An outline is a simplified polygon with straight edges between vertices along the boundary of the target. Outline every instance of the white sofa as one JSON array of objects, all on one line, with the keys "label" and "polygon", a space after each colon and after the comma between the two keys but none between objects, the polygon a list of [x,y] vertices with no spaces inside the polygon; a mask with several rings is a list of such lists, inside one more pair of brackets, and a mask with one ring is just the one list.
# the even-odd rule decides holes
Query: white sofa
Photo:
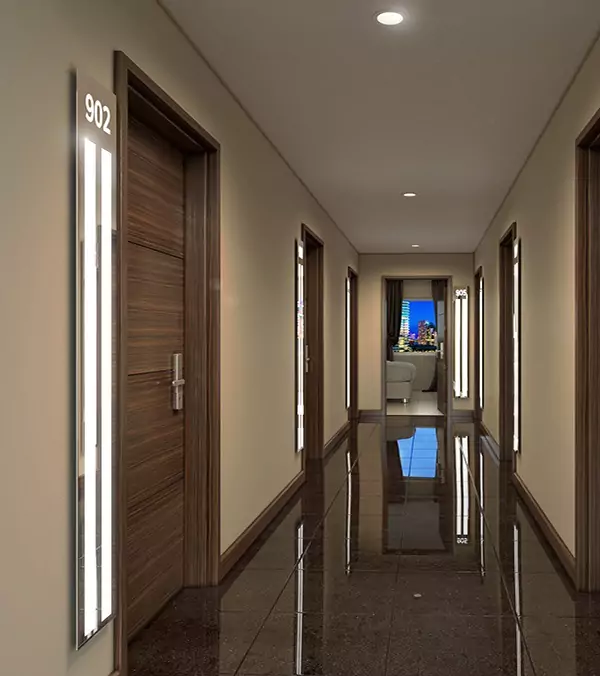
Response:
[{"label": "white sofa", "polygon": [[411,400],[413,388],[413,383],[417,374],[417,370],[414,364],[401,361],[386,361],[386,399],[390,400],[394,400],[398,399],[406,401]]},{"label": "white sofa", "polygon": [[416,375],[412,386],[414,391],[426,391],[430,390],[434,382],[436,369],[436,353],[432,351],[430,352],[403,352],[394,354],[394,362],[407,363],[414,365],[416,369]]}]

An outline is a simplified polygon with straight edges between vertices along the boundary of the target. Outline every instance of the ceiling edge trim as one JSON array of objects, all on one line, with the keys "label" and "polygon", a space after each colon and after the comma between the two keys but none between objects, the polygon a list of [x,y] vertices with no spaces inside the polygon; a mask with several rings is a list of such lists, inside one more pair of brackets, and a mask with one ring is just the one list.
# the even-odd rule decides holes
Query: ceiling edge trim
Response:
[{"label": "ceiling edge trim", "polygon": [[[490,230],[493,224],[516,185],[524,170],[535,152],[537,148],[567,96],[573,85],[587,61],[592,51],[600,39],[600,30],[598,30],[585,53],[583,58],[552,111],[538,136],[502,200],[493,215],[489,223],[478,242],[473,253],[476,253]],[[573,145],[575,149],[575,140]]]},{"label": "ceiling edge trim", "polygon": [[158,5],[162,10],[177,30],[202,60],[247,117],[276,153],[318,206],[326,215],[337,230],[358,256],[359,251],[346,234],[340,227],[330,213],[323,205],[281,152],[277,146],[269,137],[246,108],[228,84],[202,52],[186,31],[181,26],[172,13],[160,0],[156,0]]}]

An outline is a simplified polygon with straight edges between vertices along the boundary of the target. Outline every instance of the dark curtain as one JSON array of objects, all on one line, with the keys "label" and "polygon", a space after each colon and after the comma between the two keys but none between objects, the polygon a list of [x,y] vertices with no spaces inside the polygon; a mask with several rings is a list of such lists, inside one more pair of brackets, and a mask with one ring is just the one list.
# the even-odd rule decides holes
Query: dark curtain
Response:
[{"label": "dark curtain", "polygon": [[432,293],[432,297],[434,302],[436,315],[436,331],[438,328],[438,302],[443,302],[445,296],[446,280],[435,279],[431,281]]},{"label": "dark curtain", "polygon": [[386,357],[388,361],[393,361],[393,347],[398,343],[400,330],[403,294],[403,284],[402,280],[386,280],[387,323],[387,344]]}]

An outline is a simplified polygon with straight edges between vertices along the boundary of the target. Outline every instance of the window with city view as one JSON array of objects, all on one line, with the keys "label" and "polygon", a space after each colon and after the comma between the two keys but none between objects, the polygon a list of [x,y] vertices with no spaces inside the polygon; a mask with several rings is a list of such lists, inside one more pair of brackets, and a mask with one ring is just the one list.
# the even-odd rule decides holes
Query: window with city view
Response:
[{"label": "window with city view", "polygon": [[399,341],[395,347],[395,352],[435,351],[437,335],[435,306],[433,300],[404,300],[402,304],[402,311]]}]

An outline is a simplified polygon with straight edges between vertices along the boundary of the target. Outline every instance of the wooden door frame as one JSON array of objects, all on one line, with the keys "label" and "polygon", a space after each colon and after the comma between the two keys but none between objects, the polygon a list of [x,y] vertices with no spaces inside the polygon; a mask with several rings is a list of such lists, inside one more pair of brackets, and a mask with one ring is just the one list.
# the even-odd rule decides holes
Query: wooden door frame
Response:
[{"label": "wooden door frame", "polygon": [[115,52],[115,87],[118,115],[118,326],[117,330],[118,370],[117,387],[118,439],[116,450],[116,539],[117,611],[115,623],[115,666],[120,676],[127,676],[126,581],[125,558],[127,526],[125,471],[127,388],[127,322],[128,318],[127,259],[128,226],[127,213],[128,176],[127,158],[128,142],[128,121],[131,113],[186,153],[186,185],[193,182],[194,190],[186,189],[185,238],[185,359],[186,399],[184,462],[184,587],[218,584],[220,548],[220,212],[220,147],[217,141],[207,132],[122,52]]},{"label": "wooden door frame", "polygon": [[[324,450],[324,242],[306,225],[302,223],[302,240],[304,248],[305,265],[304,272],[305,276],[306,336],[306,343],[309,344],[309,332],[311,328],[309,324],[310,302],[308,295],[308,284],[309,266],[308,245],[309,239],[318,252],[317,265],[317,280],[318,296],[315,310],[318,318],[318,329],[316,346],[311,344],[310,358],[312,363],[316,360],[317,366],[316,383],[314,397],[309,396],[308,385],[309,379],[305,377],[305,459],[322,458]],[[311,433],[309,424],[311,419],[315,422],[316,433]]]},{"label": "wooden door frame", "polygon": [[[348,374],[350,378],[350,405],[348,409],[348,418],[350,421],[357,420],[359,415],[358,406],[358,275],[353,268],[348,267],[347,278],[350,282],[350,298],[351,302],[350,309],[350,373]],[[347,327],[347,316],[345,326]]]},{"label": "wooden door frame", "polygon": [[[481,360],[481,346],[485,336],[485,327],[484,316],[481,317],[479,298],[479,294],[480,280],[483,284],[483,292],[485,293],[485,284],[483,272],[481,265],[476,271],[475,275],[474,294],[474,317],[475,323],[474,327],[475,345],[475,354],[474,375],[475,379],[474,388],[475,397],[474,408],[475,419],[478,423],[482,421],[483,409],[481,405],[482,394],[480,384],[480,380],[484,385],[485,390],[485,372],[482,373]],[[484,296],[484,305],[485,303],[485,295]]]},{"label": "wooden door frame", "polygon": [[[514,419],[513,412],[514,376],[513,367],[512,332],[513,310],[513,274],[514,244],[517,238],[517,225],[514,221],[499,242],[499,303],[500,307],[499,328],[499,389],[500,461],[505,462],[511,462],[514,474],[516,461],[513,449]],[[510,268],[510,274],[506,273]]]},{"label": "wooden door frame", "polygon": [[453,288],[453,277],[449,275],[414,276],[382,275],[381,300],[382,311],[381,318],[381,356],[380,360],[381,374],[381,414],[385,417],[387,413],[386,382],[387,328],[386,295],[386,284],[388,280],[442,280],[446,282],[445,303],[445,329],[446,335],[444,349],[447,362],[446,394],[446,417],[451,418],[454,413],[454,391],[453,387],[454,365],[454,337]]},{"label": "wooden door frame", "polygon": [[575,249],[576,323],[575,406],[575,480],[576,496],[575,543],[576,585],[581,591],[600,591],[600,451],[600,346],[597,341],[600,328],[600,110],[579,135],[576,145],[576,213]]}]

